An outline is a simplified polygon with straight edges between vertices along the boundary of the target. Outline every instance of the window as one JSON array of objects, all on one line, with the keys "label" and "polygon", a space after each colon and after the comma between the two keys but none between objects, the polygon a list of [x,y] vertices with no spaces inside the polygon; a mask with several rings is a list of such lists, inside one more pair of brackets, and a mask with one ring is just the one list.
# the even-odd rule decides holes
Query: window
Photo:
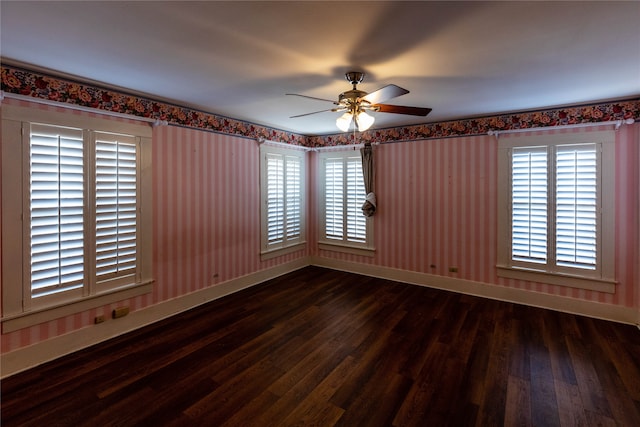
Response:
[{"label": "window", "polygon": [[362,162],[359,152],[333,152],[320,154],[320,178],[321,188],[319,192],[322,211],[321,216],[321,229],[320,247],[324,249],[339,250],[340,247],[353,249],[346,251],[371,255],[372,245],[372,220],[363,215],[361,207],[365,201],[366,196],[362,168]]},{"label": "window", "polygon": [[[8,205],[7,220],[3,219],[3,262],[20,265],[23,269],[3,270],[3,317],[19,316],[30,313],[39,313],[36,322],[43,321],[42,312],[50,309],[51,318],[92,307],[85,302],[92,299],[96,306],[150,291],[151,264],[150,257],[150,127],[41,111],[26,111],[16,108],[3,111],[3,208]],[[10,248],[13,255],[6,255]]]},{"label": "window", "polygon": [[261,253],[263,259],[302,249],[305,243],[305,205],[304,186],[306,181],[305,176],[305,151],[275,147],[263,144],[260,149],[261,157],[261,180],[262,222]]},{"label": "window", "polygon": [[598,290],[612,290],[605,282],[613,283],[613,208],[614,133],[610,132],[584,132],[577,134],[567,134],[527,137],[508,137],[500,140],[499,182],[509,187],[499,189],[500,212],[499,225],[499,273],[504,276]]}]

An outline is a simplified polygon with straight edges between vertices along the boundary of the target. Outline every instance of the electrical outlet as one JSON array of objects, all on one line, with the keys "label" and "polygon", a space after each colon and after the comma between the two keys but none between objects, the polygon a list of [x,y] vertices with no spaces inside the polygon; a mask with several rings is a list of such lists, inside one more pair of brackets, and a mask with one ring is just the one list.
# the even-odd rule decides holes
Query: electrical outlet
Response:
[{"label": "electrical outlet", "polygon": [[120,318],[126,316],[129,312],[129,307],[125,306],[126,307],[119,307],[113,310],[112,315],[113,318],[115,319]]},{"label": "electrical outlet", "polygon": [[105,320],[105,316],[103,315],[99,315],[94,318],[94,323],[96,324],[103,323]]}]

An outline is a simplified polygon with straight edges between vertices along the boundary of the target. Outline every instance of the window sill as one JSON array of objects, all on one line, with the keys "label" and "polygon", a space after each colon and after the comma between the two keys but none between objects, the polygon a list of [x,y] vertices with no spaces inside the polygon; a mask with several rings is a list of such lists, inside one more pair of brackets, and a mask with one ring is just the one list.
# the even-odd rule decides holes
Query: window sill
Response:
[{"label": "window sill", "polygon": [[289,246],[273,249],[269,249],[261,252],[260,257],[261,261],[272,259],[280,256],[306,249],[306,241],[302,242],[296,243]]},{"label": "window sill", "polygon": [[153,279],[139,284],[83,298],[83,299],[54,306],[35,310],[3,318],[2,321],[2,333],[6,333],[14,331],[81,312],[138,296],[151,293],[153,288]]},{"label": "window sill", "polygon": [[525,269],[521,268],[503,266],[497,265],[497,272],[498,277],[517,279],[540,283],[562,286],[613,294],[615,290],[617,282],[613,280],[583,277]]},{"label": "window sill", "polygon": [[366,256],[371,257],[375,257],[375,248],[371,248],[362,246],[357,246],[339,243],[329,242],[319,242],[317,247],[321,250],[324,250]]}]

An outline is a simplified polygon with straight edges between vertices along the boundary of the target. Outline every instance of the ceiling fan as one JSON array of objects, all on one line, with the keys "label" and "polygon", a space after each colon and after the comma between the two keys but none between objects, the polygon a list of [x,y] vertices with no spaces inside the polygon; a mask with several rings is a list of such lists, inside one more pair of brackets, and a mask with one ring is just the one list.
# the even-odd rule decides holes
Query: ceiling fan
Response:
[{"label": "ceiling fan", "polygon": [[410,91],[393,84],[387,85],[373,92],[369,93],[357,89],[357,85],[363,81],[365,72],[350,71],[345,74],[345,79],[352,84],[353,88],[340,94],[337,101],[297,94],[285,94],[292,96],[297,96],[334,103],[336,107],[319,111],[291,116],[293,118],[330,111],[345,113],[336,120],[336,124],[344,133],[349,130],[353,121],[358,131],[364,131],[371,127],[376,119],[366,111],[400,114],[420,116],[425,116],[433,109],[429,108],[390,105],[380,103],[406,94]]}]

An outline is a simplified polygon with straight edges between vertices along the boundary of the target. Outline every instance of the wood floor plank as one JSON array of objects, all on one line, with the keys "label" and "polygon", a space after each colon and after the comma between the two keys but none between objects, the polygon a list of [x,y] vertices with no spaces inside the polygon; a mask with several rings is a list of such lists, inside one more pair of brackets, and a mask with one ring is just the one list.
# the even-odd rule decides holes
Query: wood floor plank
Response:
[{"label": "wood floor plank", "polygon": [[424,420],[430,420],[430,408],[429,404],[434,396],[438,392],[439,382],[441,381],[440,374],[448,359],[449,346],[436,340],[429,347],[423,364],[412,386],[409,390],[393,421],[393,426],[419,426],[423,425]]},{"label": "wood floor plank", "polygon": [[461,385],[464,376],[463,365],[458,359],[449,357],[445,362],[436,378],[436,388],[428,403],[428,419],[433,420],[434,425],[448,425],[464,408],[468,407],[468,403],[463,400],[455,399],[451,397],[461,393]]},{"label": "wood floor plank", "polygon": [[[602,357],[594,358],[593,363],[598,376],[599,381],[602,386],[608,405],[615,420],[624,420],[624,425],[631,423],[635,420],[640,419],[640,413],[633,398],[634,394],[634,383],[640,383],[640,374],[634,379],[633,368],[626,370],[622,368],[622,372],[627,372],[631,374],[622,379],[618,373],[620,370],[616,368],[620,366],[614,362],[621,356],[617,355],[609,359]],[[624,353],[624,349],[618,347],[615,343],[611,343],[611,349],[618,349],[622,355],[621,357],[627,357]]]},{"label": "wood floor plank", "polygon": [[285,374],[268,361],[262,361],[253,365],[233,378],[232,380],[221,385],[186,409],[184,413],[205,425],[218,425],[230,418],[250,401],[262,393],[272,382]]},{"label": "wood floor plank", "polygon": [[504,311],[501,305],[498,311],[494,310],[491,314],[495,320],[496,324],[495,330],[488,343],[489,347],[489,354],[488,363],[483,383],[484,387],[478,422],[482,425],[503,425],[506,407],[506,403],[509,368],[508,359],[509,361],[510,336],[514,336],[509,329],[513,326],[509,319],[504,316]]},{"label": "wood floor plank", "polygon": [[[329,396],[318,399],[310,398],[314,390],[320,386],[345,359],[339,359],[340,356],[335,355],[325,360],[325,365],[318,368],[311,368],[308,381],[299,381],[290,389],[284,392],[278,390],[281,394],[277,395],[278,399],[271,406],[261,413],[255,415],[253,422],[255,426],[279,425],[273,421],[287,419],[293,421],[290,414],[296,410],[306,418],[316,418],[313,411],[320,410],[329,412],[324,415],[317,415],[322,417],[327,416],[332,417],[332,415],[338,412],[342,414],[344,410],[329,402]],[[331,365],[335,365],[333,369],[329,370]]]},{"label": "wood floor plank", "polygon": [[460,398],[473,405],[479,407],[482,403],[485,392],[485,385],[484,381],[487,374],[487,370],[489,366],[490,353],[488,343],[490,339],[491,335],[485,331],[479,331],[474,337],[469,357],[467,360],[462,381],[462,388],[463,392]]},{"label": "wood floor plank", "polygon": [[307,267],[2,380],[1,422],[3,426],[135,426],[144,425],[185,426],[202,425],[254,427],[307,425],[330,426],[410,426],[585,425],[640,426],[640,331],[635,327],[320,268]]},{"label": "wood floor plank", "polygon": [[340,362],[308,395],[305,400],[318,401],[322,402],[326,401],[328,402],[342,384],[349,373],[356,369],[358,362],[352,356],[348,356],[341,360]]},{"label": "wood floor plank", "polygon": [[363,331],[366,335],[366,339],[350,354],[358,361],[356,368],[347,377],[342,385],[331,398],[331,402],[337,406],[346,409],[360,396],[360,390],[364,387],[375,370],[379,368],[381,360],[389,349],[396,347],[390,346],[388,339],[392,334],[392,328],[405,314],[405,312],[390,312],[391,317],[381,317],[385,322],[386,328],[367,328]]},{"label": "wood floor plank", "polygon": [[547,311],[543,311],[543,322],[544,326],[543,333],[543,339],[545,344],[549,349],[549,355],[551,363],[553,377],[558,380],[571,384],[577,384],[577,381],[566,342],[565,337],[557,333],[561,328],[561,324],[564,316],[554,315]]},{"label": "wood floor plank", "polygon": [[[279,397],[266,390],[244,405],[241,411],[237,411],[226,420],[225,419],[218,427],[247,427],[257,425],[257,417],[265,413],[278,401]],[[198,421],[195,419],[194,423]],[[268,424],[264,424],[265,427]]]},{"label": "wood floor plank", "polygon": [[533,425],[560,426],[560,420],[558,414],[557,398],[553,378],[553,372],[551,363],[551,359],[546,349],[539,348],[531,354],[530,398],[531,404],[532,421]]},{"label": "wood floor plank", "polygon": [[313,402],[309,400],[305,400],[299,405],[285,418],[281,421],[272,422],[268,425],[275,427],[284,426],[311,426],[316,427],[335,426],[344,414],[344,409],[335,406],[327,402]]},{"label": "wood floor plank", "polygon": [[504,425],[511,426],[520,426],[525,427],[535,425],[532,417],[531,398],[531,389],[530,382],[515,376],[508,376],[507,395]]},{"label": "wood floor plank", "polygon": [[580,340],[576,337],[568,337],[567,342],[570,353],[571,353],[572,361],[582,402],[585,407],[585,412],[592,413],[594,418],[602,416],[608,419],[611,417],[611,412],[594,365],[594,356],[597,357],[603,353],[600,352],[594,353],[590,345],[584,345],[584,340]]},{"label": "wood floor plank", "polygon": [[558,407],[558,414],[560,425],[564,427],[569,426],[587,426],[586,414],[578,386],[573,384],[569,384],[559,380],[555,380],[555,385]]}]

